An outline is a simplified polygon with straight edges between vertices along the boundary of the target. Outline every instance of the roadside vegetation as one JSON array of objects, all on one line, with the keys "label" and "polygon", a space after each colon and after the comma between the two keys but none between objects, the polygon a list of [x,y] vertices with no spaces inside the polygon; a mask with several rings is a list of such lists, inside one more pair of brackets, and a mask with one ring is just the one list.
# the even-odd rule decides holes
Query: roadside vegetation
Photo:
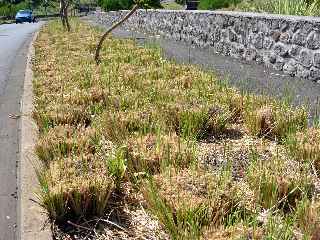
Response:
[{"label": "roadside vegetation", "polygon": [[[126,10],[130,9],[134,6],[136,2],[140,2],[139,1],[131,0],[98,0],[98,5],[107,11]],[[143,0],[144,2],[148,2],[149,7],[154,8],[161,8],[160,0]]]},{"label": "roadside vegetation", "polygon": [[203,10],[214,9],[219,9],[233,7],[240,3],[242,1],[240,0],[200,0],[198,8]]},{"label": "roadside vegetation", "polygon": [[252,12],[262,12],[278,14],[291,15],[317,16],[320,16],[320,0],[200,0],[199,9],[209,9],[213,10],[215,9],[236,10]]},{"label": "roadside vegetation", "polygon": [[184,10],[185,8],[186,7],[182,4],[178,4],[177,2],[173,1],[169,2],[162,2],[161,5],[163,9],[178,10]]},{"label": "roadside vegetation", "polygon": [[2,1],[4,2],[0,2],[0,17],[13,18],[17,12],[18,11],[22,9],[26,9],[28,6],[28,4],[27,3],[23,1],[16,4],[12,4],[11,2]]},{"label": "roadside vegetation", "polygon": [[261,0],[245,0],[235,7],[243,11],[260,12],[265,12],[277,14],[292,15],[315,16],[320,16],[320,0],[269,0],[265,1]]},{"label": "roadside vegetation", "polygon": [[31,9],[33,10],[33,14],[36,15],[55,14],[59,12],[59,2],[55,1],[46,1],[40,0],[29,2],[31,1],[13,1],[15,2],[5,0],[5,1],[0,2],[0,17],[8,19],[13,19],[18,11],[21,10],[27,9]]},{"label": "roadside vegetation", "polygon": [[189,65],[180,65],[162,58],[161,51],[155,46],[138,46],[134,41],[107,38],[102,48],[100,65],[96,65],[94,58],[95,45],[102,32],[77,20],[72,20],[72,31],[66,35],[60,23],[54,20],[42,28],[35,45],[34,74],[35,109],[33,116],[39,128],[39,139],[35,149],[38,159],[37,170],[40,186],[37,194],[53,225],[53,231],[56,239],[111,239],[318,239],[320,235],[319,215],[320,211],[319,188],[320,160],[319,147],[320,131],[317,127],[307,128],[307,113],[303,108],[293,109],[288,104],[263,96],[244,94],[228,86],[213,74]]}]

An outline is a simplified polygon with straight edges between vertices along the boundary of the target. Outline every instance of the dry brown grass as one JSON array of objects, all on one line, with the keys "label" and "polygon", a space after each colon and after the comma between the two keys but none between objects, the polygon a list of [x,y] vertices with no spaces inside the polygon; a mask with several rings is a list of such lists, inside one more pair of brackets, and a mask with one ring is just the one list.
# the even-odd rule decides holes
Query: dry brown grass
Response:
[{"label": "dry brown grass", "polygon": [[[35,74],[35,111],[33,115],[39,127],[40,138],[35,151],[42,162],[38,171],[40,186],[39,196],[52,221],[61,224],[54,227],[77,239],[88,237],[99,239],[227,239],[239,237],[262,239],[289,239],[298,232],[307,237],[316,236],[317,210],[313,210],[318,203],[315,184],[317,180],[309,163],[318,168],[316,133],[304,133],[307,118],[304,109],[294,109],[284,103],[263,96],[245,95],[217,80],[215,76],[192,66],[175,64],[162,58],[161,52],[153,48],[140,47],[130,40],[107,39],[101,53],[102,61],[98,67],[93,60],[92,53],[100,32],[78,21],[73,21],[74,31],[64,35],[58,22],[52,22],[43,28],[36,43]],[[296,157],[292,159],[287,154],[288,147],[297,151]],[[286,144],[291,135],[296,137],[293,145]],[[71,225],[73,230],[66,231]],[[147,212],[142,214],[145,206]],[[308,224],[314,227],[307,229]],[[286,238],[282,238],[284,230]]]},{"label": "dry brown grass", "polygon": [[99,149],[99,144],[101,144],[102,137],[97,133],[96,129],[80,127],[78,128],[68,125],[60,125],[50,129],[45,136],[41,136],[35,148],[35,151],[40,160],[48,164],[56,158],[69,157],[74,155],[78,156],[84,153],[92,154],[96,153]]},{"label": "dry brown grass", "polygon": [[185,168],[189,166],[196,161],[195,151],[192,145],[187,143],[174,134],[172,135],[165,135],[159,136],[148,134],[148,135],[130,139],[128,141],[128,153],[127,151],[128,168],[131,173],[139,173],[144,172],[153,174],[161,172],[161,169],[171,166],[181,168]]}]

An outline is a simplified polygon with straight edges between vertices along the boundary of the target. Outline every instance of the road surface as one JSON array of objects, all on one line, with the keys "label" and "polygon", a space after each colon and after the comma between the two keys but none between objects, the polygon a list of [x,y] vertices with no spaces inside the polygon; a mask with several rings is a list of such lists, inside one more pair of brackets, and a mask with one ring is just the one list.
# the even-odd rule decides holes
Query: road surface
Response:
[{"label": "road surface", "polygon": [[35,23],[33,24],[25,23],[23,24],[8,24],[0,25],[0,240],[13,240],[18,239],[19,233],[18,234],[19,225],[17,216],[19,216],[19,189],[17,169],[19,165],[19,140],[20,136],[19,123],[19,117],[17,118],[20,112],[20,103],[22,94],[28,47],[32,38],[34,32],[39,29],[42,23]]}]

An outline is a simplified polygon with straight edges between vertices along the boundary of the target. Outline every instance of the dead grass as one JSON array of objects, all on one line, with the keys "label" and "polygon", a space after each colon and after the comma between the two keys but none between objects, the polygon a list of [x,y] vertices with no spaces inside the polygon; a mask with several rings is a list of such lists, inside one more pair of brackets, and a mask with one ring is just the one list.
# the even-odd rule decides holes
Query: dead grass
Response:
[{"label": "dead grass", "polygon": [[137,138],[133,138],[128,140],[128,144],[127,161],[128,169],[132,174],[145,172],[153,174],[161,172],[161,169],[171,166],[181,168],[185,168],[196,162],[194,146],[193,147],[191,143],[187,143],[174,134],[172,135],[163,135],[159,136],[148,134],[150,135],[142,136]]},{"label": "dead grass", "polygon": [[294,109],[286,104],[263,96],[245,95],[225,85],[214,76],[193,66],[181,65],[162,59],[160,49],[137,46],[132,40],[107,39],[101,53],[102,63],[97,67],[92,56],[100,31],[73,19],[73,31],[66,35],[58,22],[53,21],[43,27],[35,44],[36,52],[34,63],[35,78],[34,82],[35,102],[34,118],[38,125],[40,137],[35,150],[41,162],[38,172],[40,187],[38,194],[40,201],[54,224],[54,231],[63,239],[125,239],[231,239],[235,238],[266,239],[291,239],[297,236],[308,238],[317,236],[319,227],[317,186],[319,181],[313,170],[319,171],[318,129],[306,129],[307,116],[304,109]]}]

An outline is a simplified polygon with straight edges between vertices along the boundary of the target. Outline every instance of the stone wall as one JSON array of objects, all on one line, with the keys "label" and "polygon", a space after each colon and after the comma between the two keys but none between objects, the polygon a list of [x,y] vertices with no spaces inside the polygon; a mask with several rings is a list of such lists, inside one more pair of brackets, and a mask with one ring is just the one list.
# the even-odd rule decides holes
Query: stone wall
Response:
[{"label": "stone wall", "polygon": [[[125,23],[124,28],[151,34],[158,35],[178,41],[182,41],[203,48],[212,48],[217,54],[221,54],[249,61],[254,61],[284,72],[290,75],[309,79],[315,81],[320,81],[320,18],[288,16],[220,11],[185,11],[163,10],[140,10]],[[96,12],[94,15],[98,22],[106,25],[110,25],[125,15],[128,11],[121,11],[117,12]]]}]

